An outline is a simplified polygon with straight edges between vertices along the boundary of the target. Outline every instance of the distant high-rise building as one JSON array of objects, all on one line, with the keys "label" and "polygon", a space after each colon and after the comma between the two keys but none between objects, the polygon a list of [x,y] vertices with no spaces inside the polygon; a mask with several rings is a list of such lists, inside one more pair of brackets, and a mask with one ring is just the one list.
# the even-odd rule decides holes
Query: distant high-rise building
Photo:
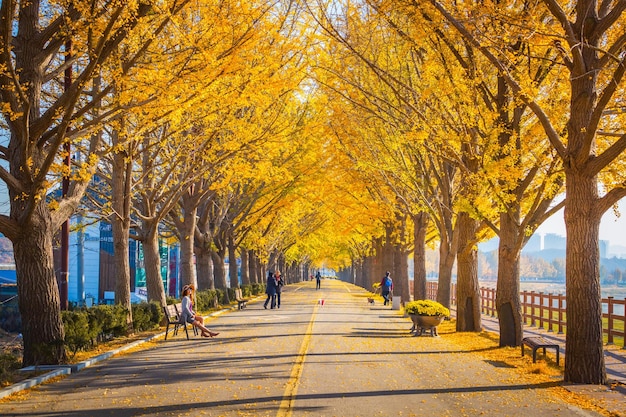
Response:
[{"label": "distant high-rise building", "polygon": [[533,234],[529,239],[523,249],[522,252],[539,252],[541,249],[541,236],[537,234]]},{"label": "distant high-rise building", "polygon": [[607,240],[600,240],[599,243],[600,254],[600,258],[607,258],[608,256],[609,241]]},{"label": "distant high-rise building", "polygon": [[566,250],[566,237],[552,233],[544,234],[543,241],[543,249],[545,250],[549,249],[553,249]]}]

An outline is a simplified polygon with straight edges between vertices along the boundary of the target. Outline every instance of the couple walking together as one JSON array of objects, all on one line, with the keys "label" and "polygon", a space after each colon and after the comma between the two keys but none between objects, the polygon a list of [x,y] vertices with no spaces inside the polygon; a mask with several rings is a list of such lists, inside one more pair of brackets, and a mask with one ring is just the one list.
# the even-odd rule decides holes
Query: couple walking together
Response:
[{"label": "couple walking together", "polygon": [[273,272],[269,271],[267,280],[266,289],[267,298],[264,304],[264,308],[267,309],[268,303],[272,302],[271,303],[271,309],[274,309],[275,307],[280,308],[282,287],[284,286],[284,282],[280,271]]}]

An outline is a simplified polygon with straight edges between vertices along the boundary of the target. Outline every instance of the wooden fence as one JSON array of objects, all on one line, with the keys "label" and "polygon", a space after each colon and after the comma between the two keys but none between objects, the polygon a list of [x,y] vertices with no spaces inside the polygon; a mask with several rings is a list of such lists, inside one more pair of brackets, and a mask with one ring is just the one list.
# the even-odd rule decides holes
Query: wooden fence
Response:
[{"label": "wooden fence", "polygon": [[[529,291],[522,291],[520,295],[524,324],[560,333],[565,333],[566,327],[566,298],[564,294],[557,294]],[[612,297],[607,297],[602,299],[603,332],[606,336],[608,345],[616,343],[616,338],[621,340],[621,346],[626,348],[625,340],[626,314],[626,299],[616,299]],[[495,300],[496,296],[496,289],[487,287],[480,287],[481,312],[493,317],[497,316]],[[429,282],[427,284],[427,298],[435,300],[437,292],[437,282]],[[456,305],[456,287],[453,283],[451,304]],[[616,306],[621,306],[621,314],[616,313]]]}]

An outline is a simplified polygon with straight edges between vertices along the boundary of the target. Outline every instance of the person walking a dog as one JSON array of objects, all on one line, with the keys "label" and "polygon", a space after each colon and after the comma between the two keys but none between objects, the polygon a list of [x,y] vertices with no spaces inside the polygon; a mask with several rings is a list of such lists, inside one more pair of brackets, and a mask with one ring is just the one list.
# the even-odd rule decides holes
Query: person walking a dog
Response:
[{"label": "person walking a dog", "polygon": [[393,287],[393,282],[389,271],[386,271],[385,275],[382,279],[380,285],[382,295],[384,299],[384,305],[388,305],[392,297]]}]

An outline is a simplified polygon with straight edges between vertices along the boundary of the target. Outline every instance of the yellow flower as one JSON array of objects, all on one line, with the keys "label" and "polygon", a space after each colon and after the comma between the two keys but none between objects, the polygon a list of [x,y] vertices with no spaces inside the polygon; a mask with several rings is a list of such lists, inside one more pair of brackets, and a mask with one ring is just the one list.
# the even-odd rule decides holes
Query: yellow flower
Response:
[{"label": "yellow flower", "polygon": [[443,316],[447,317],[450,316],[450,312],[448,308],[437,302],[432,300],[416,300],[407,303],[404,308],[407,314],[413,314],[429,316]]}]

